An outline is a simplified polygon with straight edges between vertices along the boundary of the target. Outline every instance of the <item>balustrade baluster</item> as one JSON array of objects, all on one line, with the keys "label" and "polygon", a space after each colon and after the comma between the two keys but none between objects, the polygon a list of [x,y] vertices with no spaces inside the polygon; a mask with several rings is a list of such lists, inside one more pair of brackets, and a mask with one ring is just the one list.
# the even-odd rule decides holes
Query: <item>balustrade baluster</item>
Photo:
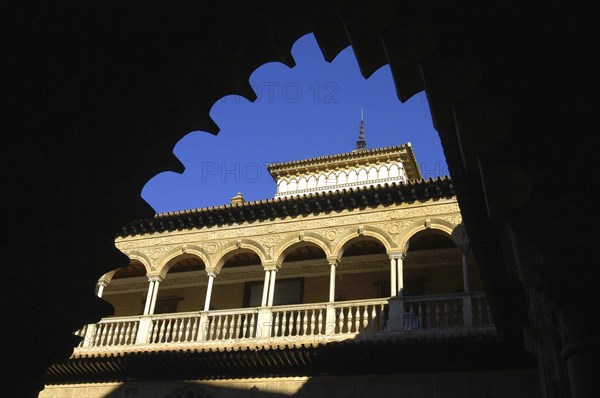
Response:
[{"label": "balustrade baluster", "polygon": [[241,324],[240,337],[243,339],[247,337],[248,325],[248,315],[241,315]]},{"label": "balustrade baluster", "polygon": [[104,324],[104,325],[101,342],[101,346],[105,346],[107,341],[107,336],[109,335],[109,331],[111,324]]},{"label": "balustrade baluster", "polygon": [[280,322],[280,316],[283,314],[279,312],[275,312],[274,315],[274,323],[273,336],[275,337],[279,337],[279,332]]},{"label": "balustrade baluster", "polygon": [[135,344],[135,341],[137,332],[137,328],[138,324],[136,321],[132,321],[131,324],[131,326],[129,330],[128,339],[128,344]]},{"label": "balustrade baluster", "polygon": [[159,342],[165,343],[169,342],[172,335],[171,336],[172,324],[172,319],[166,319],[164,323],[165,327],[161,334],[161,341]]},{"label": "balustrade baluster", "polygon": [[433,324],[433,320],[431,307],[432,303],[428,302],[425,302],[424,304],[426,308],[427,326],[428,329],[431,329]]},{"label": "balustrade baluster", "polygon": [[377,326],[377,315],[376,311],[377,305],[372,305],[371,308],[370,323],[370,330],[371,332],[375,332],[378,331]]},{"label": "balustrade baluster", "polygon": [[324,334],[323,315],[323,309],[319,309],[318,312],[318,329],[317,334],[321,335]]},{"label": "balustrade baluster", "polygon": [[107,341],[106,345],[109,346],[113,345],[115,341],[115,338],[118,333],[117,328],[118,328],[118,324],[116,323],[111,323],[110,326],[109,332],[107,336]]},{"label": "balustrade baluster", "polygon": [[434,302],[435,310],[435,327],[436,329],[440,327],[440,321],[441,315],[440,306],[438,302]]},{"label": "balustrade baluster", "polygon": [[354,331],[358,333],[359,331],[360,333],[360,326],[361,322],[360,315],[360,306],[357,306],[355,312],[355,321],[354,326],[355,330]]},{"label": "balustrade baluster", "polygon": [[177,319],[172,319],[172,327],[170,335],[170,342],[178,342],[182,326],[182,324],[181,320]]},{"label": "balustrade baluster", "polygon": [[192,317],[188,317],[184,318],[184,330],[182,338],[182,342],[188,342],[190,338],[192,325],[193,319]]},{"label": "balustrade baluster", "polygon": [[190,328],[189,321],[190,323],[190,318],[188,317],[183,317],[181,320],[180,335],[179,342],[185,342],[187,341]]},{"label": "balustrade baluster", "polygon": [[186,340],[186,342],[195,340],[196,336],[196,322],[198,319],[198,317],[192,317],[194,318],[189,318],[188,325]]},{"label": "balustrade baluster", "polygon": [[128,343],[129,333],[131,325],[131,322],[125,322],[123,325],[123,332],[121,338],[120,344],[123,345],[127,345]]},{"label": "balustrade baluster", "polygon": [[115,325],[115,329],[112,344],[113,346],[120,345],[120,342],[122,334],[122,330],[124,325],[120,323],[116,323]]},{"label": "balustrade baluster", "polygon": [[235,332],[235,315],[231,315],[230,317],[229,330],[229,334],[228,338],[233,340],[236,337]]},{"label": "balustrade baluster", "polygon": [[92,346],[100,346],[102,324],[96,324],[96,328],[95,332],[92,337],[93,338],[92,342]]},{"label": "balustrade baluster", "polygon": [[228,322],[226,331],[227,335],[227,339],[231,340],[235,338],[234,332],[235,326],[235,316],[233,315],[227,315]]},{"label": "balustrade baluster", "polygon": [[135,344],[136,340],[137,333],[138,329],[138,322],[133,322],[132,329],[130,336],[130,344]]},{"label": "balustrade baluster", "polygon": [[221,318],[223,318],[222,331],[222,335],[221,339],[225,341],[228,337],[229,323],[229,316],[227,315],[225,315]]},{"label": "balustrade baluster", "polygon": [[122,345],[126,345],[126,343],[128,336],[128,331],[130,326],[130,322],[124,322],[122,325],[122,331],[120,340],[120,344]]},{"label": "balustrade baluster", "polygon": [[110,332],[107,344],[107,346],[111,346],[116,345],[119,332],[119,324],[117,323],[112,323]]},{"label": "balustrade baluster", "polygon": [[344,307],[340,307],[339,310],[338,329],[339,327],[338,333],[343,333],[344,324],[345,318],[345,309]]},{"label": "balustrade baluster", "polygon": [[347,315],[347,333],[351,333],[352,331],[353,320],[354,320],[353,314],[352,307],[347,307],[348,310]]},{"label": "balustrade baluster", "polygon": [[153,343],[157,343],[159,339],[159,332],[160,322],[159,320],[155,320],[151,322],[151,337],[150,342]]},{"label": "balustrade baluster", "polygon": [[242,327],[242,314],[238,314],[234,316],[235,320],[234,327],[234,332],[233,330],[234,335],[234,339],[237,340],[240,338]]},{"label": "balustrade baluster", "polygon": [[303,314],[302,325],[301,335],[306,335],[308,330],[308,314],[306,309]]},{"label": "balustrade baluster", "polygon": [[308,334],[310,335],[317,334],[315,330],[316,326],[316,309],[314,309],[310,311],[310,329]]},{"label": "balustrade baluster", "polygon": [[296,336],[301,334],[301,315],[300,311],[294,311],[295,315],[295,326],[296,326],[294,335],[296,335]]},{"label": "balustrade baluster", "polygon": [[255,337],[255,328],[257,313],[256,315],[255,313],[251,315],[250,325],[249,336],[251,338]]},{"label": "balustrade baluster", "polygon": [[369,324],[369,320],[368,305],[365,305],[364,308],[362,324],[363,326],[363,331],[367,331]]},{"label": "balustrade baluster", "polygon": [[289,313],[285,312],[283,314],[282,312],[281,322],[281,326],[280,324],[281,330],[281,336],[286,336],[291,333],[290,320],[291,316]]}]

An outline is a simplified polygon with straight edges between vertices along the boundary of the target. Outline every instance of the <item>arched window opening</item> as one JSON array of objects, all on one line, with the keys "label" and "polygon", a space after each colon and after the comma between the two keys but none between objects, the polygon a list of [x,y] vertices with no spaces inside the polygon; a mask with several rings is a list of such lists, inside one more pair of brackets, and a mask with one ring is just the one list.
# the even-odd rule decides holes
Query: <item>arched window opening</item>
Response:
[{"label": "arched window opening", "polygon": [[351,240],[344,245],[344,249],[340,263],[337,268],[335,286],[335,301],[357,300],[362,299],[369,299],[381,297],[389,297],[389,262],[384,245],[376,239],[371,237],[361,236]]},{"label": "arched window opening", "polygon": [[[248,249],[241,248],[228,255],[219,274],[215,279],[215,286],[213,290],[210,310],[219,310],[259,306],[261,297],[264,277],[264,270],[261,264],[260,257],[254,252]],[[247,287],[256,285],[255,290]],[[257,298],[258,296],[258,305],[254,305]]]},{"label": "arched window opening", "polygon": [[[191,254],[183,254],[167,262],[166,266],[167,272],[164,280],[160,283],[157,294],[156,302],[153,313],[156,314],[197,311],[201,310],[206,290],[207,279],[204,262],[197,257]],[[145,300],[141,304],[144,309]]]},{"label": "arched window opening", "polygon": [[428,229],[417,233],[410,238],[407,253],[404,262],[404,294],[408,296],[414,296],[436,294],[458,293],[463,291],[462,267],[461,256],[455,244],[448,235],[440,231]]},{"label": "arched window opening", "polygon": [[322,248],[316,244],[309,242],[298,242],[290,247],[284,252],[282,264],[281,268],[278,273],[274,293],[274,305],[282,305],[323,302],[327,300],[327,292],[329,268],[327,266],[326,256]]},{"label": "arched window opening", "polygon": [[111,304],[115,310],[112,316],[116,317],[123,316],[131,316],[141,314],[140,309],[140,302],[146,294],[148,287],[148,280],[146,276],[146,269],[140,261],[134,259],[130,261],[129,265],[116,271],[103,290],[102,298]]}]

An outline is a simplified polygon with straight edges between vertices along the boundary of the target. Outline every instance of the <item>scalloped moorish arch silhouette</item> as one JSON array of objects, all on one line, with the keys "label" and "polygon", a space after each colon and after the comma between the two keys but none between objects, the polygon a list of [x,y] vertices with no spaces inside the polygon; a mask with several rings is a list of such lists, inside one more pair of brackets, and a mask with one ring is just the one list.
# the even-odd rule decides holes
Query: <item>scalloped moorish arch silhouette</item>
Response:
[{"label": "scalloped moorish arch silhouette", "polygon": [[[6,197],[6,240],[16,249],[5,253],[5,263],[28,266],[36,275],[30,286],[46,299],[22,297],[19,284],[5,286],[2,293],[22,299],[17,309],[7,308],[6,321],[22,320],[21,313],[29,314],[20,334],[5,337],[24,350],[11,357],[8,378],[17,396],[34,397],[43,386],[43,376],[52,360],[66,355],[74,344],[72,331],[111,312],[109,307],[92,294],[73,291],[72,286],[92,286],[99,276],[128,260],[110,245],[114,231],[131,219],[153,215],[139,197],[139,189],[155,171],[180,168],[163,150],[185,132],[196,129],[217,132],[206,111],[215,100],[232,91],[252,96],[246,77],[258,65],[276,59],[291,65],[290,42],[313,30],[328,61],[351,42],[365,77],[389,61],[401,101],[426,88],[436,128],[440,135],[464,218],[502,336],[522,347],[524,326],[532,334],[525,337],[535,353],[539,351],[541,379],[549,396],[582,397],[596,392],[592,358],[598,357],[597,329],[586,314],[593,313],[598,291],[592,284],[597,253],[596,207],[593,192],[598,174],[589,159],[597,158],[595,95],[589,86],[599,70],[592,58],[597,42],[596,14],[583,7],[522,2],[517,9],[507,4],[373,2],[339,2],[291,3],[285,8],[277,2],[222,4],[186,2],[174,6],[138,7],[133,31],[143,31],[144,40],[132,33],[131,14],[118,3],[106,3],[96,12],[73,5],[60,9],[41,3],[24,11],[17,1],[2,4],[8,45],[3,48],[7,94],[5,105],[5,184],[11,191]],[[585,142],[576,156],[565,150],[565,141],[547,139],[568,134],[570,142]],[[520,274],[536,276],[518,280],[506,264],[518,265]],[[567,297],[582,305],[560,308],[554,305]],[[20,267],[11,267],[7,280],[18,280]],[[547,166],[564,155],[569,159],[550,171]],[[569,217],[551,217],[558,208],[566,211]],[[39,334],[39,323],[47,319],[46,328]],[[83,173],[70,173],[75,165],[80,165]],[[65,257],[65,241],[74,247]],[[22,256],[30,247],[42,249]]]}]

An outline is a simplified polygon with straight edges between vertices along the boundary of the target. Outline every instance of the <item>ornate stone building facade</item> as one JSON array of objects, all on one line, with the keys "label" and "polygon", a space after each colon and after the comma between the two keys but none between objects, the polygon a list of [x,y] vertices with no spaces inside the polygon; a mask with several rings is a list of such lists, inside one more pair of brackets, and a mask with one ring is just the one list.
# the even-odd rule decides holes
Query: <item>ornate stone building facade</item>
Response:
[{"label": "ornate stone building facade", "polygon": [[[418,397],[425,397],[443,387],[430,388],[433,381],[472,394],[494,397],[484,390],[509,389],[517,396],[532,397],[539,393],[529,357],[519,364],[500,343],[462,223],[462,219],[450,178],[422,180],[411,144],[373,149],[361,148],[348,153],[269,165],[277,190],[275,198],[247,203],[239,192],[228,205],[158,214],[152,219],[137,220],[126,225],[116,239],[116,246],[131,259],[129,266],[106,273],[98,282],[98,295],[114,305],[115,315],[79,330],[82,340],[69,360],[51,365],[42,397],[118,397],[221,396],[260,397],[282,396],[314,397],[317,390],[328,396],[361,396],[370,391],[376,374],[381,397],[400,389],[415,390]],[[490,364],[485,355],[494,354],[497,362]]]}]

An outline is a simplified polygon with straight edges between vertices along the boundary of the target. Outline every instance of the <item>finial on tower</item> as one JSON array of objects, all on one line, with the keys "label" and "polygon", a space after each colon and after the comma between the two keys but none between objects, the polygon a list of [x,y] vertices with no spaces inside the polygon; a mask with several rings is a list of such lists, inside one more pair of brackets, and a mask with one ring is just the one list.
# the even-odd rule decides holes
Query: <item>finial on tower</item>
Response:
[{"label": "finial on tower", "polygon": [[365,108],[361,107],[361,119],[359,127],[359,139],[356,143],[356,149],[358,150],[365,149],[366,147],[366,142],[364,138],[364,109]]}]

